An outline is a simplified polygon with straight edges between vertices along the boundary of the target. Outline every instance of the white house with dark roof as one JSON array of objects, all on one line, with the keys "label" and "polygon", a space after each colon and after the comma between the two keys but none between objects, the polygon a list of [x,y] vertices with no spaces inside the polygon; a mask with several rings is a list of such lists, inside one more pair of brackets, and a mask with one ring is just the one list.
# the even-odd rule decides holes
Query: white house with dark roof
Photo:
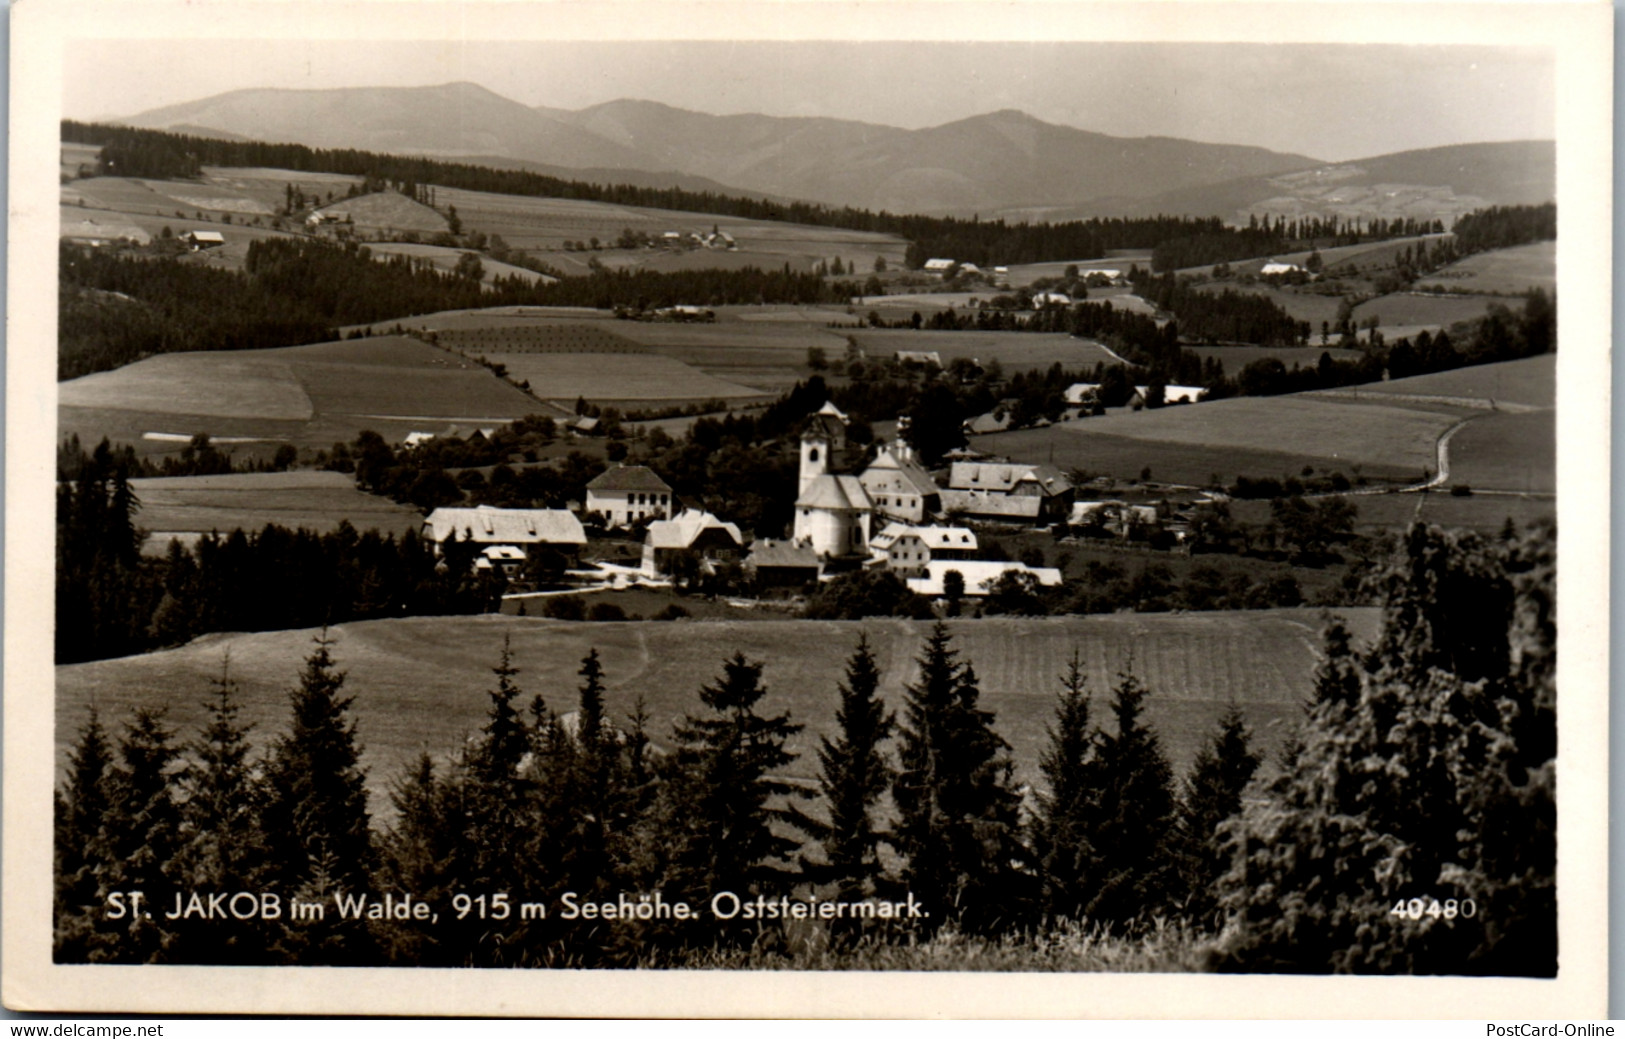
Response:
[{"label": "white house with dark roof", "polygon": [[950,258],[928,258],[922,269],[929,274],[934,274],[940,277],[944,276],[955,267],[956,261]]},{"label": "white house with dark roof", "polygon": [[941,509],[939,489],[927,471],[916,461],[911,446],[901,439],[879,449],[876,457],[858,477],[871,500],[877,517],[915,524],[921,523]]},{"label": "white house with dark roof", "polygon": [[643,519],[671,519],[673,499],[671,487],[648,467],[639,465],[620,465],[606,470],[586,485],[585,509],[589,512],[598,512],[604,515],[610,527],[624,527]]},{"label": "white house with dark roof", "polygon": [[488,506],[471,507],[444,507],[435,509],[424,521],[422,532],[424,538],[434,543],[438,553],[449,541],[473,542],[483,547],[506,546],[527,550],[534,546],[545,546],[569,553],[579,551],[587,542],[584,529],[575,515],[563,509],[501,509]]},{"label": "white house with dark roof", "polygon": [[871,551],[876,560],[891,570],[907,576],[918,576],[925,573],[927,565],[934,560],[964,560],[972,558],[979,547],[976,533],[964,527],[918,526],[891,522],[871,539]]}]

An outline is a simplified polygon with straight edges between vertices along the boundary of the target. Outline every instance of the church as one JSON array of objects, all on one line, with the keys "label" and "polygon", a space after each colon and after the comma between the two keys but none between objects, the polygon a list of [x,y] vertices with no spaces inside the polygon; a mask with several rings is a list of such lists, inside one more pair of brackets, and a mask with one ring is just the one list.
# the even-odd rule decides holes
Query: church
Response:
[{"label": "church", "polygon": [[846,416],[830,401],[811,417],[801,437],[798,497],[795,504],[793,540],[809,547],[822,559],[860,561],[868,557],[874,504],[859,476],[834,471],[846,447]]}]

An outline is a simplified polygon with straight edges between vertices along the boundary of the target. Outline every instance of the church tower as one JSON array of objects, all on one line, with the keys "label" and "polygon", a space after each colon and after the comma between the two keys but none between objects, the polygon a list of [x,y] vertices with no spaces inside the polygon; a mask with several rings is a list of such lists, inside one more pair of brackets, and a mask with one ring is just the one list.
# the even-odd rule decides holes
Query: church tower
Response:
[{"label": "church tower", "polygon": [[831,439],[820,423],[813,422],[801,436],[799,480],[798,494],[804,494],[811,483],[829,471],[829,458],[832,445]]}]

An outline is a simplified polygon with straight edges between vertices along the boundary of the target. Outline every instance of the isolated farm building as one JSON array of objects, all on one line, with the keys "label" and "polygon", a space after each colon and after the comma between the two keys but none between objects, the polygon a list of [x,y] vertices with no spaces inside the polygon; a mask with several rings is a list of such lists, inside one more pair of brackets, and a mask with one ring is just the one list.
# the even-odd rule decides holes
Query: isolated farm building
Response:
[{"label": "isolated farm building", "polygon": [[1121,269],[1092,269],[1081,272],[1086,284],[1091,287],[1106,287],[1121,283],[1123,277]]},{"label": "isolated farm building", "polygon": [[969,462],[955,462],[951,465],[947,487],[941,494],[944,511],[974,517],[1002,520],[1025,520],[1036,523],[1050,523],[1065,517],[1076,494],[1072,483],[1056,467],[1040,464]]},{"label": "isolated farm building", "polygon": [[680,552],[692,552],[708,563],[737,561],[740,557],[743,540],[736,524],[724,522],[708,512],[688,509],[669,520],[658,520],[650,524],[643,547],[642,566],[644,573],[651,577],[670,572],[672,559]]},{"label": "isolated farm building", "polygon": [[956,261],[949,258],[930,258],[925,262],[923,269],[926,273],[944,277],[956,266]]},{"label": "isolated farm building", "polygon": [[823,564],[812,547],[784,540],[758,539],[753,543],[743,566],[758,588],[765,591],[777,590],[802,590],[815,586],[821,576]]},{"label": "isolated farm building", "polygon": [[450,541],[472,542],[481,546],[509,546],[526,551],[543,547],[555,550],[570,558],[587,543],[585,532],[576,516],[566,510],[550,509],[501,509],[488,506],[436,508],[425,520],[422,531],[424,538],[434,543],[438,555]]},{"label": "isolated farm building", "polygon": [[1159,522],[1158,511],[1155,506],[1143,505],[1131,505],[1121,501],[1108,501],[1074,502],[1068,521],[1072,526],[1089,527],[1098,526],[1120,537],[1127,538],[1136,526],[1155,527]]},{"label": "isolated farm building", "polygon": [[406,448],[414,448],[435,439],[439,435],[433,432],[421,431],[412,431],[402,440],[402,446]]},{"label": "isolated farm building", "polygon": [[1259,273],[1266,277],[1274,275],[1285,275],[1305,271],[1299,264],[1283,263],[1272,260],[1265,263]]},{"label": "isolated farm building", "polygon": [[1099,383],[1080,383],[1071,384],[1063,393],[1066,404],[1070,406],[1077,406],[1091,401],[1098,395]]},{"label": "isolated farm building", "polygon": [[[1168,385],[1164,387],[1163,398],[1164,404],[1187,403],[1197,403],[1207,391],[1202,386]],[[1136,396],[1141,403],[1145,402],[1150,386],[1135,386]]]},{"label": "isolated farm building", "polygon": [[924,576],[906,579],[909,589],[914,593],[932,598],[940,598],[945,594],[944,585],[947,572],[958,571],[963,578],[964,594],[968,597],[985,597],[997,581],[1006,573],[1021,573],[1032,574],[1040,587],[1055,587],[1062,583],[1061,570],[1046,567],[1034,568],[1018,562],[974,560],[935,560],[927,564]]},{"label": "isolated farm building", "polygon": [[827,404],[810,418],[801,436],[798,496],[795,505],[793,536],[797,543],[807,545],[821,558],[860,558],[867,555],[873,512],[873,503],[858,476],[833,471],[834,458],[844,451],[846,440],[844,416],[832,403]]},{"label": "isolated farm building", "polygon": [[940,490],[925,469],[915,460],[912,448],[900,438],[892,444],[882,447],[875,458],[858,478],[872,501],[876,516],[918,524],[941,509]]},{"label": "isolated farm building", "polygon": [[577,435],[590,436],[595,436],[599,434],[600,421],[596,416],[577,415],[563,423],[569,431]]},{"label": "isolated farm building", "polygon": [[197,230],[187,230],[178,237],[194,251],[221,246],[225,245],[225,239],[222,233],[217,231]]},{"label": "isolated farm building", "polygon": [[895,352],[895,360],[901,364],[911,363],[926,366],[943,367],[939,351],[904,351],[900,350]]},{"label": "isolated farm building", "polygon": [[1035,308],[1039,308],[1052,305],[1067,306],[1073,302],[1071,296],[1064,292],[1045,291],[1033,294],[1032,303]]},{"label": "isolated farm building", "polygon": [[927,564],[935,560],[964,560],[972,558],[979,547],[976,533],[964,527],[920,526],[891,523],[871,540],[871,550],[877,560],[893,571],[908,576],[920,576],[925,573]]},{"label": "isolated farm building", "polygon": [[638,520],[650,518],[664,520],[672,517],[672,488],[648,467],[639,465],[621,465],[605,471],[586,485],[586,511],[603,513],[610,527],[624,527]]}]

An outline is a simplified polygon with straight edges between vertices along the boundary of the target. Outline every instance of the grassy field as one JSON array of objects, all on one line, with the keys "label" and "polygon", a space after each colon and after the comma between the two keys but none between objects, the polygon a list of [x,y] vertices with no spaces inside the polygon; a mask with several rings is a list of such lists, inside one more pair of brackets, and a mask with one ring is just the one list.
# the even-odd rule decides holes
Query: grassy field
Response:
[{"label": "grassy field", "polygon": [[[375,812],[387,812],[386,787],[420,751],[446,755],[483,724],[502,638],[509,635],[524,699],[540,693],[554,711],[574,710],[579,662],[590,648],[598,648],[606,670],[608,714],[621,721],[643,695],[657,744],[669,746],[672,723],[700,709],[697,691],[735,650],[765,662],[763,711],[787,711],[807,727],[792,744],[801,755],[786,771],[794,777],[814,777],[818,737],[833,730],[837,683],[860,630],[868,634],[883,672],[882,695],[899,709],[926,626],[915,622],[640,622],[584,624],[501,616],[374,620],[334,627],[334,658],[347,675]],[[956,647],[980,675],[983,706],[996,712],[996,727],[1011,745],[1021,780],[1034,781],[1061,674],[1074,650],[1081,656],[1100,718],[1118,671],[1129,669],[1148,686],[1147,719],[1159,732],[1176,769],[1183,772],[1228,702],[1241,704],[1259,747],[1271,756],[1297,719],[1316,664],[1321,622],[1315,609],[1258,612],[957,621],[951,624]],[[181,649],[57,668],[56,722],[59,765],[93,702],[107,725],[119,727],[136,706],[167,707],[167,722],[192,734],[203,718],[202,704],[226,653],[257,748],[286,728],[287,692],[312,644],[310,630],[205,637]],[[1375,632],[1375,610],[1346,611],[1365,638]]]},{"label": "grassy field", "polygon": [[[1477,493],[1469,497],[1455,497],[1444,490],[1419,493],[1362,496],[1352,499],[1358,510],[1357,529],[1364,531],[1382,530],[1401,531],[1417,520],[1450,528],[1470,529],[1487,536],[1497,536],[1509,517],[1521,527],[1540,519],[1556,517],[1555,502],[1549,498]],[[1269,517],[1268,503],[1232,503],[1233,516],[1264,523]]]},{"label": "grassy field", "polygon": [[1226,376],[1233,377],[1248,365],[1258,360],[1279,359],[1288,367],[1311,367],[1318,364],[1322,353],[1329,353],[1336,361],[1358,360],[1363,354],[1356,350],[1311,345],[1306,347],[1206,346],[1188,346],[1184,348],[1205,359],[1212,357],[1222,362]]},{"label": "grassy field", "polygon": [[1420,280],[1418,287],[1424,289],[1434,288],[1493,294],[1521,294],[1538,287],[1550,294],[1556,291],[1556,241],[1546,241],[1478,254],[1444,268]]},{"label": "grassy field", "polygon": [[1554,414],[1550,412],[1512,413],[1498,412],[1476,417],[1452,437],[1450,444],[1450,484],[1468,486],[1476,490],[1496,490],[1552,494],[1556,492],[1556,428]]},{"label": "grassy field", "polygon": [[168,354],[60,384],[60,426],[92,445],[104,435],[133,443],[145,454],[173,453],[181,444],[150,438],[148,433],[247,437],[290,442],[302,447],[328,447],[369,427],[389,436],[403,436],[413,428],[439,430],[455,422],[494,424],[549,409],[476,363],[407,337],[377,336],[373,338],[267,350]]},{"label": "grassy field", "polygon": [[374,529],[397,534],[420,527],[423,518],[417,510],[357,490],[351,475],[324,471],[295,471],[291,472],[139,479],[131,482],[142,505],[137,523],[163,541],[162,534],[228,532],[239,527],[252,532],[271,522],[291,529],[306,528],[326,534],[346,519],[359,531]]},{"label": "grassy field", "polygon": [[1324,392],[1349,397],[1405,397],[1456,400],[1483,407],[1491,403],[1546,409],[1556,407],[1556,354],[1468,367]]},{"label": "grassy field", "polygon": [[869,357],[888,358],[898,351],[937,352],[945,366],[958,358],[974,359],[983,364],[996,358],[1006,372],[1045,369],[1058,362],[1069,370],[1091,368],[1098,363],[1116,363],[1099,343],[1061,333],[937,332],[873,329],[850,332]]},{"label": "grassy field", "polygon": [[720,379],[675,359],[658,355],[623,353],[576,353],[546,352],[510,353],[493,351],[481,353],[490,361],[504,365],[510,378],[527,381],[536,397],[572,403],[578,396],[597,401],[694,401],[711,399],[764,398],[762,390]]},{"label": "grassy field", "polygon": [[[1155,479],[1205,483],[1209,473],[1281,476],[1282,464],[1304,459],[1318,468],[1351,470],[1357,464],[1369,478],[1413,478],[1434,464],[1435,440],[1458,418],[1454,413],[1296,396],[1268,398],[1241,398],[1137,412],[1124,410],[1041,429],[976,438],[973,448],[1026,461],[1049,461],[1052,448],[1055,464],[1082,468],[1092,473],[1131,477],[1150,465]],[[1171,448],[1161,458],[1147,451],[1136,465],[1131,450],[1124,469],[1124,448],[1108,439]]]},{"label": "grassy field", "polygon": [[[435,269],[445,272],[454,270],[462,255],[469,250],[440,246],[409,243],[384,242],[368,244],[368,248],[377,259],[393,256],[405,256],[428,261]],[[484,272],[482,280],[487,284],[491,284],[498,278],[517,277],[528,284],[549,283],[557,280],[530,270],[482,257],[481,262]]]},{"label": "grassy field", "polygon": [[1483,316],[1489,303],[1484,297],[1460,296],[1427,296],[1408,293],[1397,293],[1366,301],[1355,307],[1353,313],[1357,324],[1376,317],[1384,337],[1392,342],[1403,336],[1412,336],[1424,328],[1434,330]]}]

